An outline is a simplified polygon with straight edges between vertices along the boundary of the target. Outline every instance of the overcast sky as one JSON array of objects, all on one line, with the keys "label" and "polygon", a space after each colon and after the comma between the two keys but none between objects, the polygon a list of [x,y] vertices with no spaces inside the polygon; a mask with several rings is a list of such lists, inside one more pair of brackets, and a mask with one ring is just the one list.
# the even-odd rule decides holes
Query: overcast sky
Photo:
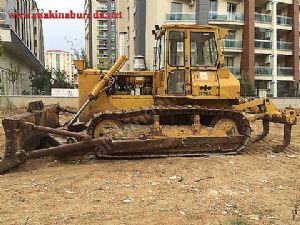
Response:
[{"label": "overcast sky", "polygon": [[[45,44],[45,50],[52,50],[56,49],[61,50],[70,50],[71,47],[68,45],[67,40],[72,41],[74,44],[75,48],[79,49],[84,47],[84,19],[43,19],[43,25]],[[84,12],[84,0],[36,0],[38,7],[42,9],[46,12],[49,10],[55,11],[56,9],[60,12],[69,12],[71,9],[75,12]]]}]

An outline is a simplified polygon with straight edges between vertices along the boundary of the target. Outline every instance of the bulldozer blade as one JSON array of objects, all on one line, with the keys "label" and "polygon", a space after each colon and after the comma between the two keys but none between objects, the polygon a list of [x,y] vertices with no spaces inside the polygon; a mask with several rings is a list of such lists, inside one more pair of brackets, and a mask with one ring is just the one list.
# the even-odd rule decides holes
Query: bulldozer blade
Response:
[{"label": "bulldozer blade", "polygon": [[6,140],[6,144],[4,156],[4,159],[14,157],[19,150],[27,152],[31,151],[43,145],[47,136],[47,135],[31,126],[26,125],[26,121],[37,126],[43,126],[50,127],[54,128],[59,126],[59,113],[55,105],[48,106],[44,106],[42,102],[38,101],[39,102],[33,102],[29,104],[27,112],[21,114],[17,114],[10,117],[4,118],[2,122],[5,134]]},{"label": "bulldozer blade", "polygon": [[[158,157],[163,156],[193,156],[206,155],[210,153],[215,153],[236,154],[237,152],[236,146],[238,146],[245,141],[246,137],[242,135],[235,135],[237,136],[223,137],[196,137],[174,138],[161,138],[141,140],[139,139],[114,140],[104,137],[91,140],[88,140],[75,143],[26,152],[22,151],[15,155],[12,155],[0,162],[0,173],[10,169],[29,159],[40,158],[50,156],[63,156],[67,155],[72,156],[79,156],[89,154],[93,154],[99,157],[121,157],[136,156],[143,157],[154,156]],[[223,146],[223,148],[217,147],[218,146]]]},{"label": "bulldozer blade", "polygon": [[[162,154],[167,154],[172,152],[176,153],[185,152],[191,153],[204,151],[209,152],[219,151],[220,152],[232,152],[236,150],[234,147],[244,141],[246,137],[241,135],[226,137],[196,137],[174,138],[162,138],[141,140],[139,139],[112,140],[109,138],[105,137],[69,144],[48,148],[36,150],[29,152],[26,157],[21,158],[28,158],[32,159],[56,155],[59,156],[63,155],[78,156],[88,153],[93,153],[100,157],[102,156],[119,155],[123,156],[126,155],[132,155]],[[228,147],[226,149],[212,148],[212,144],[226,146]],[[206,147],[199,150],[201,145],[205,145]],[[195,145],[194,149],[190,148]]]},{"label": "bulldozer blade", "polygon": [[20,164],[23,163],[18,156],[9,156],[11,157],[6,157],[2,160],[0,162],[0,174],[6,171],[10,170],[14,168]]}]

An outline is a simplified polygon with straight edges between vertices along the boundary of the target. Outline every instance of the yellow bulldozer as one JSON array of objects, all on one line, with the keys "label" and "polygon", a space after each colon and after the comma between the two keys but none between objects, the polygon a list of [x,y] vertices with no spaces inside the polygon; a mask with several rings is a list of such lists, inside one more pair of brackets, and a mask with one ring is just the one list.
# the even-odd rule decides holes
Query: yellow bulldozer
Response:
[{"label": "yellow bulldozer", "polygon": [[[227,154],[236,154],[242,152],[247,144],[261,140],[269,134],[269,122],[284,124],[284,135],[283,142],[279,149],[285,148],[290,142],[292,125],[296,124],[297,120],[294,109],[277,110],[272,101],[265,99],[241,99],[240,81],[226,68],[221,47],[221,39],[225,37],[226,31],[217,27],[196,25],[165,25],[152,31],[156,41],[154,70],[120,71],[127,59],[122,55],[108,71],[102,71],[95,69],[86,69],[83,61],[74,61],[78,71],[79,101],[79,110],[75,112],[62,108],[58,105],[46,106],[41,102],[30,103],[26,113],[3,119],[3,125],[6,137],[6,145],[5,154],[0,163],[0,172],[6,171],[24,162],[29,159],[45,157],[51,155],[79,155],[92,154],[99,158],[125,158],[209,155],[214,153]],[[262,121],[263,129],[260,135],[251,138],[251,131],[250,123],[257,120]],[[63,124],[59,123],[59,112],[68,112],[74,114],[71,120]]]}]

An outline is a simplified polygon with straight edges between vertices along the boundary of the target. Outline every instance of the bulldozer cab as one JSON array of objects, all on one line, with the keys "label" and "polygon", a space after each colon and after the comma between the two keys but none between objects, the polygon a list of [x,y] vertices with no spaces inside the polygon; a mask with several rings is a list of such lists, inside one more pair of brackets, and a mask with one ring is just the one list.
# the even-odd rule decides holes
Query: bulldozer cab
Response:
[{"label": "bulldozer cab", "polygon": [[163,70],[164,77],[163,78],[164,86],[166,95],[183,96],[189,95],[196,96],[219,96],[218,79],[217,71],[220,64],[224,64],[224,61],[220,46],[221,33],[223,36],[225,33],[216,28],[207,26],[175,25],[165,25],[159,30],[154,32],[156,41],[155,54],[155,70]]}]

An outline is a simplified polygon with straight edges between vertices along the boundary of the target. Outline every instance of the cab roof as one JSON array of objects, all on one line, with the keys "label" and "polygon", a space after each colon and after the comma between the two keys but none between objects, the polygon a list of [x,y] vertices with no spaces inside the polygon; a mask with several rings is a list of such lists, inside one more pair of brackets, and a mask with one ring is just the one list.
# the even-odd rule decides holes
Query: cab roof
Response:
[{"label": "cab roof", "polygon": [[166,25],[162,25],[161,28],[164,29],[176,28],[177,29],[218,29],[220,28],[216,26],[206,25],[190,24],[164,24]]}]

